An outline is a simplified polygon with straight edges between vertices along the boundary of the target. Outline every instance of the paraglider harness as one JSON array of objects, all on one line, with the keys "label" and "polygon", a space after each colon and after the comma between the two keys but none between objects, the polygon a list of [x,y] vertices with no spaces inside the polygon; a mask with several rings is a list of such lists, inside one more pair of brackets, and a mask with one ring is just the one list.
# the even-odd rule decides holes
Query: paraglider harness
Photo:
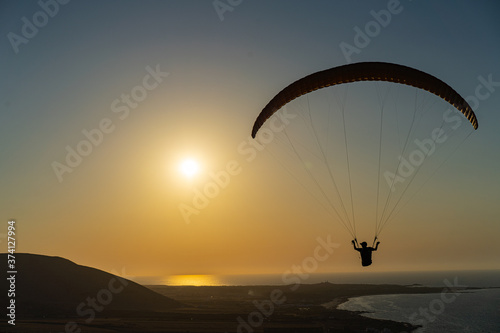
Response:
[{"label": "paraglider harness", "polygon": [[[358,252],[358,256],[359,258],[362,262],[362,266],[368,266],[372,264],[371,260],[368,262],[366,262],[364,261],[360,251],[356,251]],[[371,248],[375,248],[375,245],[378,238],[379,237],[375,236],[372,244]],[[356,248],[362,248],[359,244],[356,237],[354,239],[356,246]]]}]

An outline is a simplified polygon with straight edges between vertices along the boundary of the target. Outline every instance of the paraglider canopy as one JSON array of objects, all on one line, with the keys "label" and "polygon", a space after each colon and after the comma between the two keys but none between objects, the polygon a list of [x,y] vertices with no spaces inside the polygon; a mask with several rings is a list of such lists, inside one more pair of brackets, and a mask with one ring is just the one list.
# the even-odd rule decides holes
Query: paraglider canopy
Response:
[{"label": "paraglider canopy", "polygon": [[413,68],[397,64],[380,62],[360,62],[336,67],[311,74],[292,83],[277,94],[265,107],[259,115],[254,123],[252,131],[252,136],[254,139],[258,131],[267,119],[284,105],[298,97],[313,91],[330,86],[352,82],[365,81],[380,81],[393,82],[407,85],[426,90],[442,98],[459,110],[470,122],[475,129],[479,128],[476,117],[469,104],[453,89],[448,85],[439,79],[431,75]]},{"label": "paraglider canopy", "polygon": [[[478,126],[477,118],[467,101],[446,83],[432,75],[413,68],[397,64],[381,62],[362,62],[335,67],[308,75],[290,84],[274,96],[262,110],[254,122],[251,134],[260,143],[269,147],[270,154],[275,145],[277,150],[275,157],[306,190],[356,239],[356,220],[373,220],[375,224],[374,243],[383,228],[415,194],[408,190],[412,184],[420,183],[417,192],[433,174],[447,160],[438,160],[436,151],[445,152],[445,144],[462,143]],[[270,123],[266,131],[260,131],[267,120],[280,110],[293,121],[278,127]],[[465,139],[459,138],[458,132],[466,134]],[[434,165],[430,163],[433,159],[437,161]],[[429,166],[437,165],[433,171]]]}]

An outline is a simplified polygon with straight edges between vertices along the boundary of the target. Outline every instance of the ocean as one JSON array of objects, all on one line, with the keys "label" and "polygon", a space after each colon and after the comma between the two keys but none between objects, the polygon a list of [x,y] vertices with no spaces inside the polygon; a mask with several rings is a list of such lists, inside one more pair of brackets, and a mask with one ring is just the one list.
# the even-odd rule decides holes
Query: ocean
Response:
[{"label": "ocean", "polygon": [[387,284],[410,285],[417,284],[426,286],[439,287],[444,285],[444,280],[452,280],[457,279],[459,284],[469,287],[500,287],[500,270],[490,270],[488,271],[436,271],[414,272],[369,272],[347,273],[333,273],[309,274],[298,279],[297,276],[273,274],[265,275],[175,275],[164,277],[137,277],[132,279],[137,282],[144,285],[203,285],[207,286],[226,285],[282,285],[294,283],[298,282],[306,284],[328,282],[336,284]]},{"label": "ocean", "polygon": [[367,317],[410,323],[423,326],[414,332],[421,333],[496,333],[500,332],[500,289],[483,289],[471,291],[464,291],[456,293],[440,294],[389,295],[356,297],[338,306],[338,309],[354,311],[367,311],[363,315]]},{"label": "ocean", "polygon": [[[338,306],[339,309],[367,312],[363,316],[409,323],[422,326],[415,333],[500,333],[500,270],[488,271],[438,271],[416,272],[387,272],[381,273],[371,272],[355,273],[311,274],[300,281],[307,284],[326,282],[341,284],[391,284],[442,287],[443,292],[434,294],[386,295],[355,297]],[[282,285],[287,284],[284,275],[180,275],[163,278],[152,284],[181,285]],[[446,292],[450,286],[484,288],[480,289]]]}]

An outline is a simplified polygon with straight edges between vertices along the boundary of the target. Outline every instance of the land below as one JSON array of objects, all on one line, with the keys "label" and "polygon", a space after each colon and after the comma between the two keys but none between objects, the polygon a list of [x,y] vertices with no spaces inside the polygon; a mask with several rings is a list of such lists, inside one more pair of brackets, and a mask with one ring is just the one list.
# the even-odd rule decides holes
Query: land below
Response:
[{"label": "land below", "polygon": [[[261,332],[265,333],[364,332],[409,332],[417,328],[409,324],[363,317],[360,313],[336,309],[337,305],[352,297],[370,295],[399,294],[440,293],[443,289],[418,286],[347,284],[333,284],[329,283],[270,286],[167,286],[163,285],[145,286],[93,268],[78,265],[64,258],[27,254],[17,254],[18,271],[15,284],[15,326],[4,320],[0,323],[0,332],[72,333],[95,332],[105,333],[118,332],[131,332],[151,333],[155,332],[242,333]],[[4,290],[11,288],[4,277]]]}]

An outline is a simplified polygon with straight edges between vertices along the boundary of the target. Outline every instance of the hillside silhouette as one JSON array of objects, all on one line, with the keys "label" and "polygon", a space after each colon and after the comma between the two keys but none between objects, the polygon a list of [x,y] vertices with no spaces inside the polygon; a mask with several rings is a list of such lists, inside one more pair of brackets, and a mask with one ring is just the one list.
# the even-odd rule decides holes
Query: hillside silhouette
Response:
[{"label": "hillside silhouette", "polygon": [[[79,265],[65,258],[33,254],[16,253],[16,306],[20,317],[43,317],[78,316],[90,319],[92,311],[96,314],[109,314],[115,312],[128,312],[163,311],[183,306],[179,302],[159,294],[134,282],[94,268]],[[7,278],[2,278],[3,290],[9,290]],[[1,262],[7,263],[7,254],[0,254]]]}]

